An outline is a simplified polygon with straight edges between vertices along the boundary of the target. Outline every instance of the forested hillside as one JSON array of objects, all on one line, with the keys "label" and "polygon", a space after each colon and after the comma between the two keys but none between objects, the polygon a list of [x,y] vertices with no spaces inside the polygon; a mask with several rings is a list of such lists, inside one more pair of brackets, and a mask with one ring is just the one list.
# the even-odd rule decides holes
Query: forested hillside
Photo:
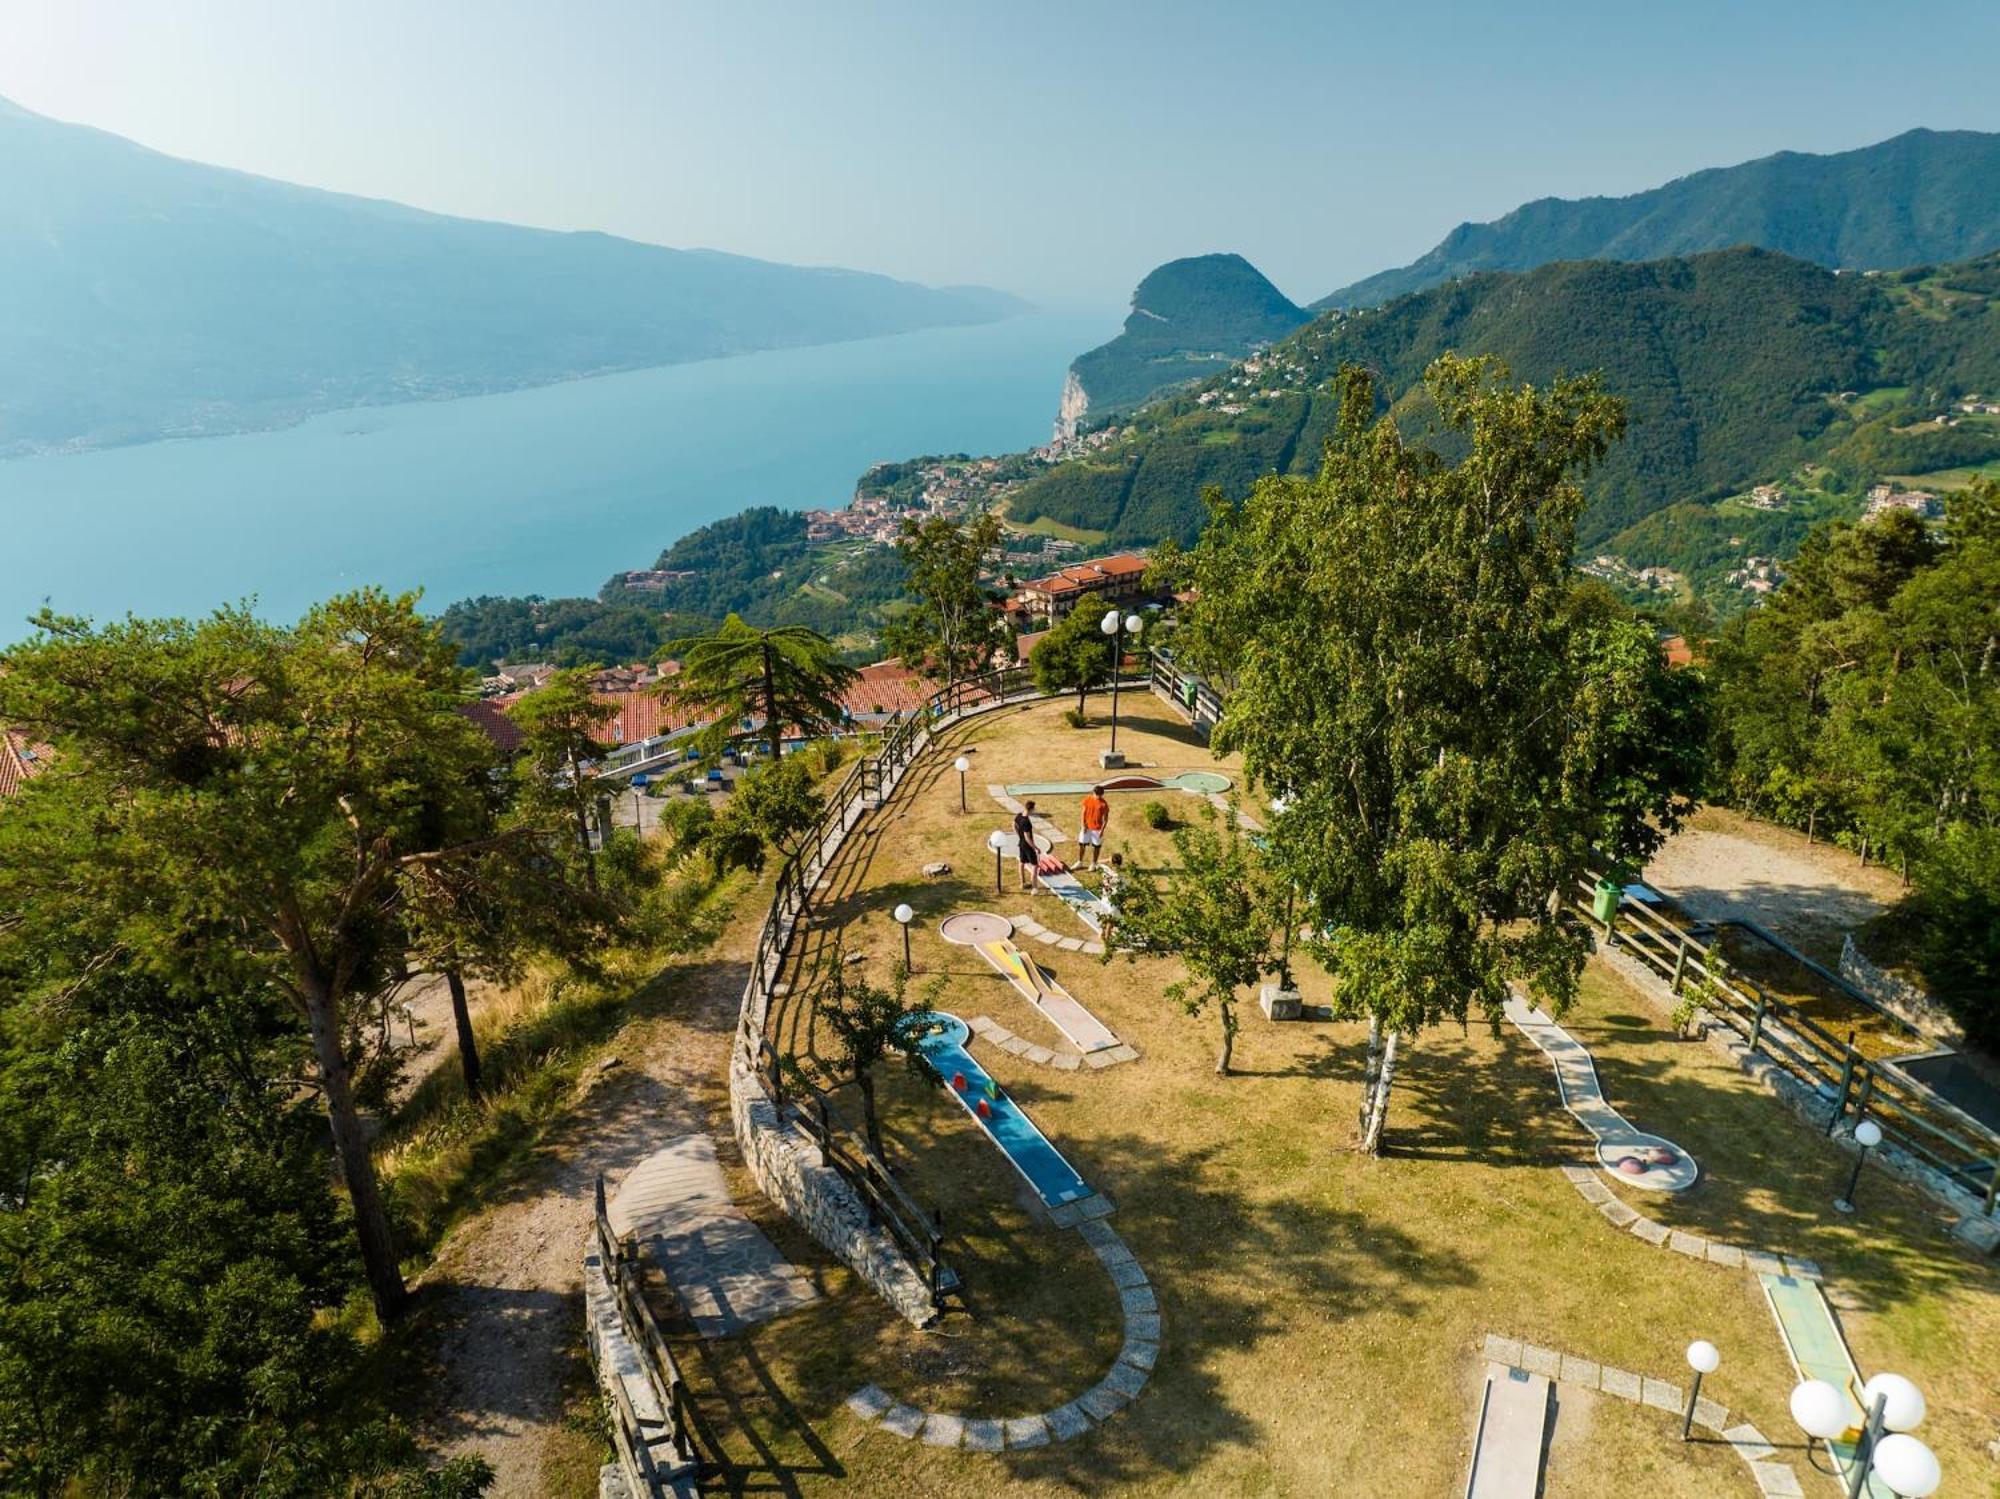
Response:
[{"label": "forested hillside", "polygon": [[1132,308],[1120,336],[1076,359],[1070,372],[1082,389],[1093,417],[1131,407],[1164,389],[1193,380],[1297,329],[1309,317],[1239,254],[1213,254],[1168,262],[1148,274],[1133,293]]},{"label": "forested hillside", "polygon": [[1254,374],[1239,367],[1140,410],[1120,447],[1052,468],[1012,497],[1010,515],[1108,532],[1120,544],[1192,538],[1205,516],[1200,494],[1210,484],[1239,496],[1263,473],[1311,471],[1336,411],[1328,380],[1346,362],[1372,369],[1399,419],[1416,428],[1428,420],[1417,385],[1424,367],[1445,351],[1498,355],[1525,381],[1596,370],[1630,408],[1629,433],[1586,483],[1591,503],[1579,536],[1586,553],[1677,502],[1718,500],[1812,462],[1819,481],[1848,492],[1882,474],[1908,475],[2000,458],[2000,422],[1985,417],[1930,419],[1932,410],[1962,394],[2000,390],[1999,256],[1961,267],[1874,276],[1839,274],[1767,251],[1739,250],[1648,263],[1578,262],[1473,277],[1364,312],[1326,314],[1275,347]]},{"label": "forested hillside", "polygon": [[1314,308],[1372,306],[1459,276],[1490,270],[1524,270],[1563,259],[1647,260],[1740,246],[1763,247],[1829,267],[1882,269],[1967,259],[2000,248],[2000,134],[1917,130],[1864,148],[1830,155],[1784,152],[1731,167],[1703,170],[1654,189],[1620,198],[1538,199],[1491,223],[1461,225],[1434,249],[1409,265],[1368,277],[1313,304]]}]

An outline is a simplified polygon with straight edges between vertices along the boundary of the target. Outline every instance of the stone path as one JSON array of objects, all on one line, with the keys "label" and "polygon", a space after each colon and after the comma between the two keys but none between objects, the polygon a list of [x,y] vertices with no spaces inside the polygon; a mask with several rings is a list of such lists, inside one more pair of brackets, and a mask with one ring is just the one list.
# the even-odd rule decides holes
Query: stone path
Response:
[{"label": "stone path", "polygon": [[1788,1274],[1801,1279],[1821,1280],[1821,1270],[1816,1261],[1790,1253],[1727,1243],[1669,1227],[1637,1211],[1615,1196],[1591,1166],[1570,1163],[1559,1168],[1564,1177],[1614,1227],[1626,1231],[1645,1242],[1695,1259],[1756,1273]]},{"label": "stone path", "polygon": [[1083,939],[1067,936],[1044,927],[1031,916],[1023,914],[1008,918],[1016,934],[1027,937],[1046,946],[1053,946],[1064,951],[1074,951],[1089,955],[1100,955],[1106,950],[1103,941]]},{"label": "stone path", "polygon": [[607,1205],[612,1227],[621,1237],[630,1232],[659,1263],[694,1325],[706,1337],[726,1336],[815,1300],[818,1294],[806,1274],[787,1262],[756,1225],[745,1217],[729,1195],[710,1135],[694,1133],[674,1140],[635,1166]]},{"label": "stone path", "polygon": [[1077,1229],[1119,1289],[1125,1336],[1119,1355],[1106,1375],[1077,1397],[1053,1409],[1014,1417],[974,1418],[953,1413],[928,1411],[897,1400],[873,1383],[849,1396],[845,1406],[854,1417],[889,1435],[941,1447],[983,1452],[1037,1448],[1079,1436],[1108,1420],[1141,1393],[1157,1361],[1162,1335],[1161,1318],[1155,1294],[1135,1256],[1109,1224],[1100,1219],[1083,1222]]},{"label": "stone path", "polygon": [[[1038,838],[1051,846],[1068,841],[1066,834],[1044,815],[1038,813],[1033,815],[1032,825]],[[989,783],[986,788],[990,796],[1004,809],[1012,814],[1019,814],[1025,810],[1024,804],[1009,794],[1003,785]]]},{"label": "stone path", "polygon": [[989,1043],[1028,1062],[1064,1071],[1074,1071],[1084,1066],[1097,1069],[1139,1059],[1139,1052],[1128,1043],[1080,1055],[1073,1052],[1060,1052],[1026,1040],[987,1016],[980,1015],[968,1022],[970,1029]]},{"label": "stone path", "polygon": [[1630,1184],[1651,1190],[1681,1192],[1694,1184],[1700,1168],[1685,1150],[1659,1136],[1638,1130],[1606,1101],[1590,1052],[1542,1010],[1529,1006],[1517,992],[1506,1000],[1503,1013],[1549,1058],[1553,1066],[1565,1108],[1594,1136],[1599,1164]]},{"label": "stone path", "polygon": [[[1686,1393],[1679,1385],[1491,1333],[1484,1339],[1483,1354],[1491,1363],[1651,1407],[1677,1418],[1685,1411]],[[1706,1397],[1697,1398],[1693,1423],[1721,1438],[1749,1468],[1761,1494],[1773,1499],[1802,1499],[1803,1493],[1796,1471],[1776,1457],[1777,1450],[1752,1424],[1729,1425],[1729,1409]]]}]

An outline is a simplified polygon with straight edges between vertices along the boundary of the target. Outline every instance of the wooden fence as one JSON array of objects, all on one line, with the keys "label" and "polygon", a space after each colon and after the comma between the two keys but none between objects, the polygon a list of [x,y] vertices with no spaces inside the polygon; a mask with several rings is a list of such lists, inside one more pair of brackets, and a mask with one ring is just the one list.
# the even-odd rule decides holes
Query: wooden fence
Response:
[{"label": "wooden fence", "polygon": [[[701,1469],[701,1462],[693,1434],[686,1387],[676,1361],[643,1295],[637,1250],[614,1233],[608,1217],[605,1183],[601,1174],[596,1180],[594,1233],[598,1259],[614,1299],[621,1329],[634,1348],[663,1419],[640,1417],[615,1371],[602,1381],[611,1396],[611,1425],[614,1450],[630,1482],[644,1495],[672,1493],[675,1482]],[[672,1459],[663,1463],[657,1449],[664,1440]]]},{"label": "wooden fence", "polygon": [[1770,1059],[1832,1106],[1827,1126],[1830,1134],[1847,1115],[1872,1117],[1889,1141],[1963,1190],[1982,1197],[1985,1215],[1994,1216],[2000,1196],[2000,1134],[1953,1115],[1950,1128],[1928,1094],[1815,1023],[1798,1008],[1733,970],[1713,947],[1622,891],[1611,919],[1600,922],[1593,905],[1599,879],[1580,881],[1576,905],[1602,926],[1607,944],[1621,949],[1666,979],[1676,995],[1692,994],[1709,1014],[1744,1038],[1751,1051]]}]

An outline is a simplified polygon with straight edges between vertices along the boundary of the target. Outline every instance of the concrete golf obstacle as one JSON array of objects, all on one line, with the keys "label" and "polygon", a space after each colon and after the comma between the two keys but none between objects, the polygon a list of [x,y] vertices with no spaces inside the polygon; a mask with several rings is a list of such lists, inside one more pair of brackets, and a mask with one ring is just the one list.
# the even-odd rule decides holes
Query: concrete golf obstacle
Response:
[{"label": "concrete golf obstacle", "polygon": [[1052,974],[1019,949],[1012,941],[1012,925],[1005,918],[985,912],[968,912],[948,917],[939,927],[940,934],[946,941],[972,948],[1038,1010],[1081,1052],[1087,1054],[1120,1046],[1119,1038],[1062,987]]},{"label": "concrete golf obstacle", "polygon": [[1005,785],[1004,790],[1009,796],[1083,795],[1098,787],[1107,792],[1172,790],[1204,796],[1227,792],[1232,784],[1229,777],[1210,771],[1186,771],[1162,777],[1138,773],[1115,773],[1096,780],[1032,782]]}]

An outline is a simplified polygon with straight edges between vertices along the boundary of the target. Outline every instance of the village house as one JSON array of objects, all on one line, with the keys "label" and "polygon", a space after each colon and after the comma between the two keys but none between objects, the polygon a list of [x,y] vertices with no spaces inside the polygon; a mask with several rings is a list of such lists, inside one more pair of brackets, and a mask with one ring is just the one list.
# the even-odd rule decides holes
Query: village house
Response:
[{"label": "village house", "polygon": [[1086,600],[1121,603],[1147,597],[1144,576],[1148,562],[1136,554],[1124,553],[1109,557],[1067,565],[1050,575],[1022,584],[1009,607],[1020,619],[1046,625],[1068,614],[1070,610]]}]

